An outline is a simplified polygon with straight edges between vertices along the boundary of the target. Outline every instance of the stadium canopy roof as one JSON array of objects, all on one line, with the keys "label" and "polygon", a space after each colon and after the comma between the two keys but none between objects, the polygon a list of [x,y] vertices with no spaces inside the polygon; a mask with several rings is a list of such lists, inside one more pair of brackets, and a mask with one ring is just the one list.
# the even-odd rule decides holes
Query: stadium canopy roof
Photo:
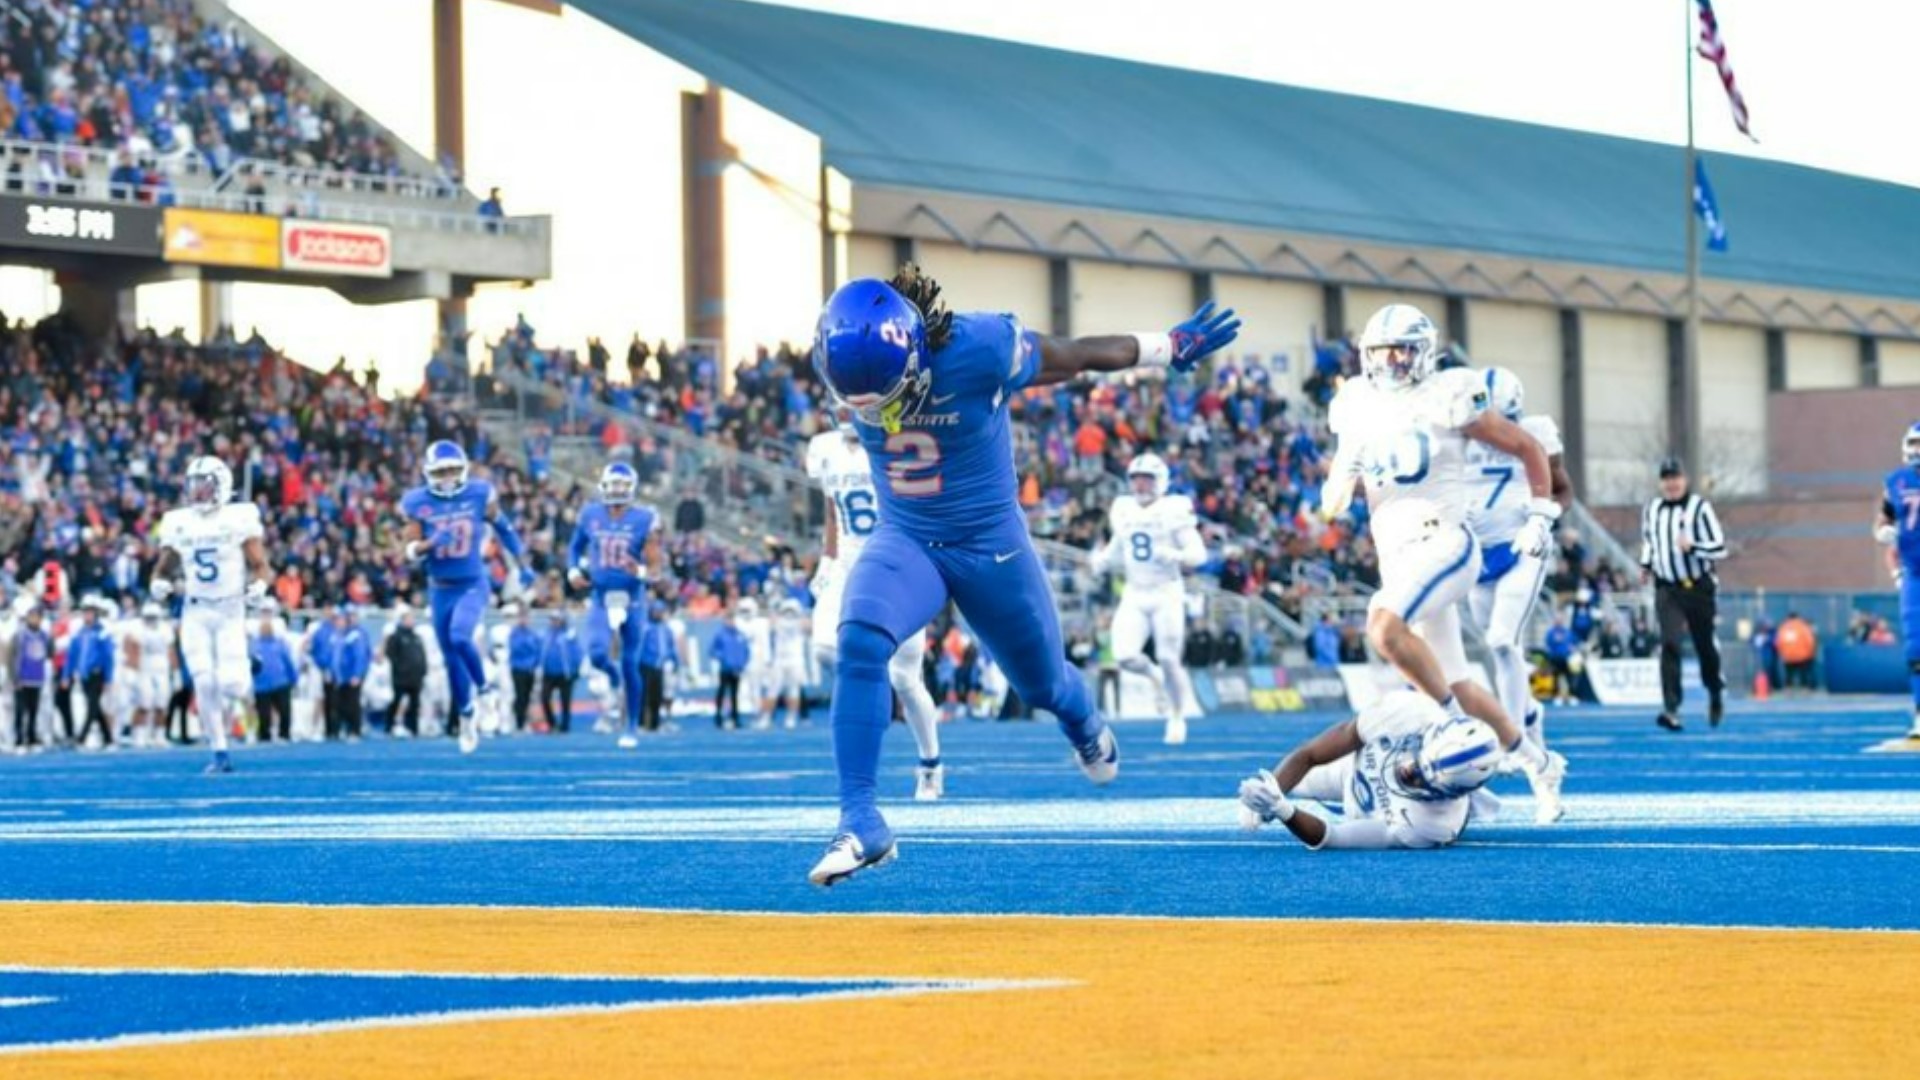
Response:
[{"label": "stadium canopy roof", "polygon": [[[569,0],[575,6],[822,137],[826,161],[860,186],[931,190],[1341,237],[1386,245],[1449,249],[1676,274],[1683,271],[1682,152],[1669,146],[735,0]],[[1732,249],[1702,256],[1711,277],[1886,297],[1920,298],[1920,189],[1749,158],[1713,154],[1708,165]]]}]

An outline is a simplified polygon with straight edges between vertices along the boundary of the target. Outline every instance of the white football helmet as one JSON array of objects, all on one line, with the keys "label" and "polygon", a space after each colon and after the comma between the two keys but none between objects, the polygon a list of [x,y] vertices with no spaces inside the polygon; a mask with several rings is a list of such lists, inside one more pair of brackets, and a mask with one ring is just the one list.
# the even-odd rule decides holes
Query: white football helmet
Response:
[{"label": "white football helmet", "polygon": [[623,462],[613,462],[604,467],[599,483],[599,489],[602,500],[609,506],[623,506],[632,503],[637,493],[639,482],[637,473],[632,466]]},{"label": "white football helmet", "polygon": [[164,617],[164,611],[160,603],[149,601],[140,608],[140,618],[151,621],[158,620]]},{"label": "white football helmet", "polygon": [[759,604],[751,597],[741,597],[736,604],[736,615],[741,618],[749,618],[756,617],[759,613]]},{"label": "white football helmet", "polygon": [[[1138,455],[1129,463],[1127,473],[1132,491],[1143,503],[1150,502],[1165,494],[1169,479],[1169,469],[1164,460],[1154,453],[1147,452]],[[1143,486],[1136,480],[1141,477],[1150,478],[1150,486],[1143,490]]]},{"label": "white football helmet", "polygon": [[1902,449],[1904,462],[1910,465],[1920,464],[1920,422],[1916,422],[1908,428],[1903,439]]},{"label": "white football helmet", "polygon": [[1404,304],[1390,304],[1378,310],[1367,322],[1359,342],[1363,372],[1379,389],[1394,390],[1405,389],[1417,385],[1434,372],[1437,358],[1438,331],[1431,319],[1416,307]]},{"label": "white football helmet", "polygon": [[1436,796],[1447,798],[1463,796],[1480,787],[1493,775],[1503,753],[1494,730],[1482,720],[1463,717],[1448,720],[1427,730],[1414,760],[1422,785]]},{"label": "white football helmet", "polygon": [[1519,378],[1509,369],[1494,367],[1485,370],[1484,375],[1489,407],[1509,420],[1518,421],[1524,413],[1524,388]]},{"label": "white football helmet", "polygon": [[218,457],[200,456],[190,462],[185,475],[183,494],[189,506],[208,514],[214,513],[231,500],[233,492],[233,477],[230,468]]}]

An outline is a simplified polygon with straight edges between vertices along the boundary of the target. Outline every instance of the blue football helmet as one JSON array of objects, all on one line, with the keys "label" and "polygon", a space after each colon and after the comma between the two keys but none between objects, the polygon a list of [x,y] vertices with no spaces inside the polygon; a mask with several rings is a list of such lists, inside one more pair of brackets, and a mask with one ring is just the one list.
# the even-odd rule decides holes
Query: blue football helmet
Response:
[{"label": "blue football helmet", "polygon": [[466,453],[459,445],[447,440],[438,440],[428,445],[423,464],[423,471],[429,492],[437,497],[450,498],[460,493],[467,486],[470,470],[470,463]]},{"label": "blue football helmet", "polygon": [[637,493],[639,481],[637,473],[631,465],[623,462],[613,462],[604,467],[599,482],[599,491],[603,502],[609,505],[626,505],[632,503]]},{"label": "blue football helmet", "polygon": [[1920,422],[1916,422],[1908,428],[1903,439],[1902,449],[1904,462],[1911,465],[1920,465]]},{"label": "blue football helmet", "polygon": [[931,372],[927,366],[925,321],[919,308],[888,284],[877,279],[857,279],[838,288],[823,307],[817,326],[813,357],[816,370],[836,399],[852,409],[861,422],[898,432],[903,418],[914,415],[921,408],[931,383]]}]

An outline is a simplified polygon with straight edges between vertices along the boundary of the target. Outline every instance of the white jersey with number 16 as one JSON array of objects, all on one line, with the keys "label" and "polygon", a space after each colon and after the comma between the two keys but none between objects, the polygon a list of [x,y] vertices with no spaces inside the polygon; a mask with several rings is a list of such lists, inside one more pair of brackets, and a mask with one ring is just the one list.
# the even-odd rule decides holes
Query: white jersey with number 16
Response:
[{"label": "white jersey with number 16", "polygon": [[826,496],[833,504],[838,531],[836,560],[843,569],[851,568],[879,520],[878,504],[868,454],[861,444],[838,431],[829,431],[813,437],[808,444],[805,461],[807,476],[820,483]]}]

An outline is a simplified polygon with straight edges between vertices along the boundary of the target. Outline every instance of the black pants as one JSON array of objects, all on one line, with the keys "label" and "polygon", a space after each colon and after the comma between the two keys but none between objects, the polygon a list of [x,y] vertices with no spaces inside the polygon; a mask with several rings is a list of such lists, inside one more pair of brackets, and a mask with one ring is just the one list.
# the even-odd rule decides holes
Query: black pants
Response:
[{"label": "black pants", "polygon": [[403,726],[412,735],[419,735],[419,722],[422,706],[422,693],[423,689],[422,685],[402,686],[395,685],[394,696],[389,712],[389,733],[396,727]]},{"label": "black pants", "polygon": [[292,686],[279,689],[257,693],[255,697],[259,741],[263,743],[271,742],[276,737],[282,741],[290,741]]},{"label": "black pants", "polygon": [[104,709],[102,699],[106,686],[105,677],[98,675],[89,675],[81,681],[81,689],[87,708],[88,716],[77,737],[77,745],[84,745],[97,724],[101,733],[103,746],[111,746],[113,741],[113,726]]},{"label": "black pants", "polygon": [[648,731],[657,731],[660,725],[664,696],[664,669],[658,666],[641,665],[643,690],[641,716],[642,726]]},{"label": "black pants", "polygon": [[524,730],[527,720],[535,690],[536,674],[533,670],[516,670],[511,671],[513,689],[512,712],[515,731]]},{"label": "black pants", "polygon": [[323,683],[323,705],[325,716],[325,732],[328,740],[347,735],[358,737],[361,733],[361,693],[358,684]]},{"label": "black pants", "polygon": [[1715,586],[1709,581],[1696,581],[1690,588],[1662,582],[1656,585],[1656,611],[1661,639],[1660,664],[1664,709],[1669,714],[1678,714],[1683,696],[1680,671],[1682,643],[1690,636],[1700,663],[1702,683],[1713,701],[1719,701],[1723,691],[1720,654],[1714,635],[1717,607]]},{"label": "black pants", "polygon": [[[719,674],[715,702],[715,727],[723,726],[740,727],[739,691],[740,685],[740,673],[723,671]],[[730,714],[730,722],[722,719],[728,715],[726,707],[729,702],[731,707]]]},{"label": "black pants", "polygon": [[[189,721],[190,707],[193,701],[193,692],[190,688],[182,687],[171,696],[167,707],[165,719],[165,733],[169,739],[184,743],[190,740]],[[177,738],[174,734],[175,727],[174,720],[177,715],[179,721]]]},{"label": "black pants", "polygon": [[[541,704],[554,733],[569,733],[572,709],[574,676],[548,676],[543,677],[540,694]],[[559,698],[559,705],[556,711],[553,700],[556,693]]]},{"label": "black pants", "polygon": [[63,742],[72,743],[75,735],[72,698],[73,692],[73,683],[62,681],[55,686],[54,705],[61,722],[61,738]]},{"label": "black pants", "polygon": [[37,719],[41,703],[42,685],[16,687],[14,694],[14,737],[16,747],[38,745],[37,732]]}]

